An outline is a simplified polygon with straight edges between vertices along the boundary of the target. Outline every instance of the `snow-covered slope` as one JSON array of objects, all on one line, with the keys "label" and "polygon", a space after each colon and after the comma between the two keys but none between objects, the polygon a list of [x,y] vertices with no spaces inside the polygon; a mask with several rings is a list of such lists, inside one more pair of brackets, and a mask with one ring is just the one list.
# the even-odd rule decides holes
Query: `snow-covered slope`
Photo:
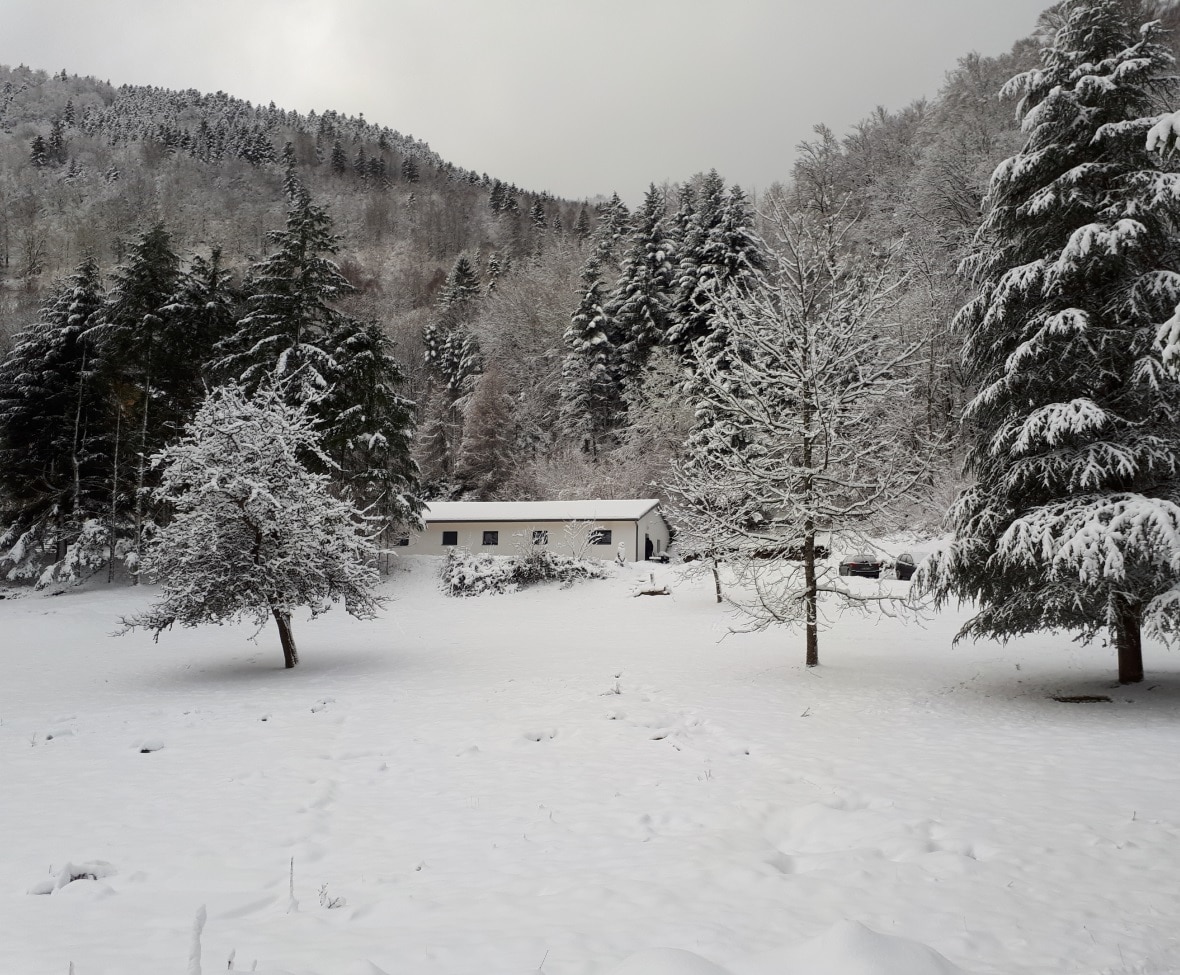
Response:
[{"label": "snow-covered slope", "polygon": [[[303,663],[284,672],[275,634],[231,627],[112,638],[119,617],[146,606],[151,591],[111,590],[0,600],[0,973],[146,975],[234,970],[305,975],[523,975],[1025,975],[1180,971],[1180,659],[1149,647],[1149,681],[1131,689],[1112,687],[1113,655],[1048,635],[1009,646],[949,646],[960,619],[949,613],[922,626],[848,616],[821,637],[821,668],[805,671],[800,636],[781,632],[723,637],[729,620],[702,583],[657,570],[673,596],[633,598],[633,568],[604,581],[456,601],[437,592],[430,560],[416,561],[390,581],[392,600],[380,620],[359,623],[337,613],[295,626]],[[1051,695],[1109,695],[1111,703],[1059,704]]]}]

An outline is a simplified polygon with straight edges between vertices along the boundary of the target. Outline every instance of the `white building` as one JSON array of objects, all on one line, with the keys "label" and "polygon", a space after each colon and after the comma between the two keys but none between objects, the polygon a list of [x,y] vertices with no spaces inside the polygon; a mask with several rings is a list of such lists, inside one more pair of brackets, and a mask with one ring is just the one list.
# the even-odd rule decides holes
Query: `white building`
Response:
[{"label": "white building", "polygon": [[403,554],[445,555],[448,550],[456,547],[475,552],[511,555],[535,545],[546,545],[553,551],[567,555],[616,559],[621,551],[628,562],[664,554],[670,541],[669,530],[656,499],[619,499],[533,502],[431,502],[422,513],[426,530],[401,541]]}]

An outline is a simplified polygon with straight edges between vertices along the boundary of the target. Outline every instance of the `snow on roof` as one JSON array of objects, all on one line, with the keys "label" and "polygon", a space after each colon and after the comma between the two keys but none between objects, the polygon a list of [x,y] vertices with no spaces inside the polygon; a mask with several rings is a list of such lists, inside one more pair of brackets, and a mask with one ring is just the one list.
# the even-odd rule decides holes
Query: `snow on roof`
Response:
[{"label": "snow on roof", "polygon": [[599,500],[496,502],[430,502],[423,511],[423,520],[427,523],[472,521],[482,522],[605,521],[637,521],[660,504],[658,499],[605,499]]}]

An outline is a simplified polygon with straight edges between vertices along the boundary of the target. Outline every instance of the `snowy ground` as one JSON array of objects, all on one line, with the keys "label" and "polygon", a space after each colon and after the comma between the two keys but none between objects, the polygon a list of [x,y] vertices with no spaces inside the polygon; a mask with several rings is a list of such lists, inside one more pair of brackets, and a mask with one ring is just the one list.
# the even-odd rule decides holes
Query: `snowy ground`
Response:
[{"label": "snowy ground", "polygon": [[[337,612],[296,628],[304,662],[287,673],[271,629],[252,645],[247,627],[111,637],[118,617],[146,605],[150,591],[106,590],[0,601],[0,973],[129,975],[246,970],[322,975],[890,975],[1177,972],[1180,960],[1180,658],[1151,647],[1143,686],[1117,689],[1111,652],[1047,636],[1012,645],[949,646],[959,618],[948,613],[924,627],[848,616],[821,639],[822,668],[804,669],[800,636],[781,631],[718,641],[728,622],[704,583],[659,570],[674,596],[631,598],[635,569],[575,587],[454,601],[437,592],[428,561],[393,579],[385,617],[361,624]],[[1110,694],[1112,704],[1059,704],[1052,694]],[[202,904],[201,960],[189,959]]]}]

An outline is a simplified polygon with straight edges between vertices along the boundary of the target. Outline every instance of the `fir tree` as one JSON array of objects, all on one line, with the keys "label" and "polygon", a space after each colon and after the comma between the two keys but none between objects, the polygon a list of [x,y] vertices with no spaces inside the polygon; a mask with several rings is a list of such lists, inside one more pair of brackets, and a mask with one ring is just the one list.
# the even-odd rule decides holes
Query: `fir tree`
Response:
[{"label": "fir tree", "polygon": [[283,385],[291,402],[312,404],[326,393],[332,363],[326,340],[342,316],[335,303],[354,290],[333,260],[342,239],[333,233],[328,212],[314,203],[303,188],[289,204],[285,229],[268,234],[274,251],[250,267],[245,287],[247,312],[234,335],[223,344],[217,371],[241,381],[250,391],[273,379]]},{"label": "fir tree", "polygon": [[203,383],[206,378],[212,378],[218,350],[235,331],[241,310],[242,296],[229,271],[223,266],[221,249],[214,247],[207,259],[198,255],[192,258],[179,286],[175,303],[179,322],[178,333],[180,340],[175,350],[190,368],[191,383],[187,389],[178,390],[182,399],[179,412],[187,419],[191,417],[204,394]]},{"label": "fir tree", "polygon": [[247,315],[239,322],[237,332],[223,342],[217,373],[237,379],[250,391],[275,383],[292,404],[305,406],[320,423],[326,451],[336,462],[334,477],[360,504],[377,504],[385,519],[405,523],[417,518],[416,471],[411,461],[412,405],[398,393],[403,379],[380,324],[360,321],[339,310],[338,302],[354,290],[332,259],[341,241],[332,231],[329,215],[302,190],[289,209],[286,229],[270,234],[275,251],[251,268],[246,287]]},{"label": "fir tree", "polygon": [[1138,5],[1117,0],[1069,0],[1060,7],[1060,28],[1041,54],[1041,67],[1015,77],[1003,93],[1020,94],[1026,146],[996,169],[989,192],[989,209],[969,262],[978,290],[956,319],[965,336],[963,363],[978,392],[965,411],[969,471],[977,482],[960,496],[949,514],[956,538],[924,575],[939,601],[973,599],[978,611],[958,635],[1002,639],[1044,629],[1074,630],[1086,641],[1106,627],[1118,654],[1119,681],[1141,681],[1143,631],[1174,644],[1180,615],[1180,385],[1163,367],[1155,329],[1180,299],[1180,236],[1177,218],[1180,178],[1144,148],[1157,95],[1172,93],[1171,56],[1161,42],[1159,24],[1138,25]]},{"label": "fir tree", "polygon": [[339,176],[345,175],[348,171],[349,166],[347,156],[343,147],[338,139],[333,142],[330,155],[330,167],[333,173]]},{"label": "fir tree", "polygon": [[727,194],[723,178],[714,170],[702,178],[699,192],[684,194],[676,223],[680,234],[674,284],[673,319],[664,339],[691,362],[693,344],[704,338],[708,344],[720,349],[726,344],[724,336],[717,333],[714,324],[717,295],[727,289],[742,290],[757,278],[765,264],[763,245],[755,232],[752,210],[741,189],[735,186]]},{"label": "fir tree", "polygon": [[584,452],[597,456],[610,442],[612,432],[618,425],[622,404],[621,392],[617,379],[618,362],[617,351],[610,337],[610,325],[603,308],[605,288],[598,259],[592,254],[582,271],[579,302],[564,337],[567,350],[562,363],[561,393],[562,425],[567,434],[576,441]]},{"label": "fir tree", "polygon": [[472,303],[477,300],[481,292],[481,286],[478,272],[467,257],[460,255],[448,276],[440,292],[438,300],[438,306],[456,317],[465,317],[470,310]]},{"label": "fir tree", "polygon": [[592,227],[589,208],[586,203],[582,203],[579,209],[578,215],[573,226],[573,230],[575,235],[579,241],[583,241],[588,240],[592,232]]},{"label": "fir tree", "polygon": [[76,549],[88,520],[102,518],[107,494],[107,436],[108,396],[96,373],[97,360],[91,328],[103,305],[103,292],[97,263],[88,258],[52,293],[37,322],[17,335],[12,350],[0,366],[0,498],[4,499],[3,520],[0,524],[0,560],[11,577],[41,574],[41,580],[75,579],[102,555]]},{"label": "fir tree", "polygon": [[641,209],[636,213],[620,276],[610,300],[614,330],[619,350],[620,380],[630,383],[644,368],[651,350],[662,341],[670,325],[673,269],[673,247],[666,230],[664,196],[653,184],[647,192]]},{"label": "fir tree", "polygon": [[150,456],[176,435],[187,419],[203,358],[193,361],[187,353],[190,334],[182,324],[177,298],[181,278],[180,259],[172,248],[171,236],[160,222],[134,240],[127,260],[113,272],[109,291],[94,331],[101,352],[103,376],[113,391],[121,434],[112,459],[113,496],[131,495],[133,522],[134,563],[141,551],[147,513]]},{"label": "fir tree", "polygon": [[329,374],[330,388],[317,411],[324,419],[323,451],[334,461],[334,475],[343,492],[388,530],[418,525],[420,509],[418,471],[410,456],[414,427],[414,404],[402,395],[403,374],[392,353],[391,343],[379,323],[343,318],[330,335],[333,368]]}]

